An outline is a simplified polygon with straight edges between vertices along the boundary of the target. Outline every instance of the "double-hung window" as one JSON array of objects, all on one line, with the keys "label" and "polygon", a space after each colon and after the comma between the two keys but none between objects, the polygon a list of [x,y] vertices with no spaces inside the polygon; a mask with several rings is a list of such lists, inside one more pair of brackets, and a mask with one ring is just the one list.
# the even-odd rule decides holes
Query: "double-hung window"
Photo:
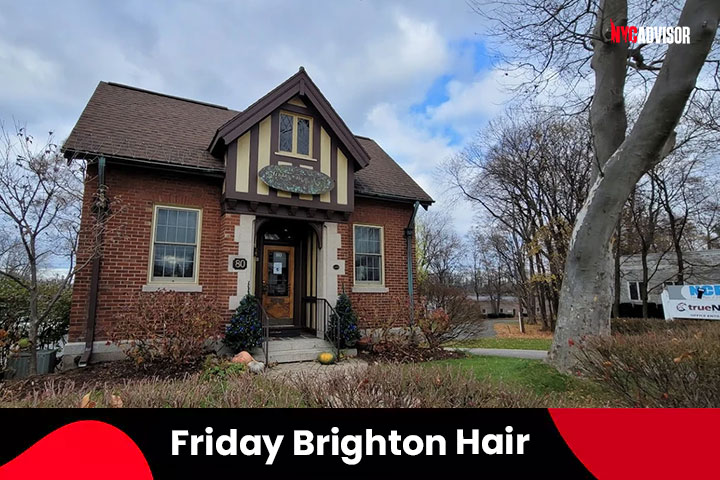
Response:
[{"label": "double-hung window", "polygon": [[629,281],[628,284],[629,293],[629,297],[631,301],[638,301],[642,300],[642,290],[644,283],[635,281]]},{"label": "double-hung window", "polygon": [[197,209],[184,208],[165,206],[156,206],[154,211],[151,280],[155,283],[196,283],[198,268],[198,247],[200,235],[201,211]]},{"label": "double-hung window", "polygon": [[285,112],[279,113],[279,143],[278,148],[278,152],[310,157],[312,137],[311,133],[312,127],[312,118]]},{"label": "double-hung window", "polygon": [[383,285],[384,280],[383,275],[383,227],[359,225],[354,225],[354,245],[355,283],[362,285]]}]

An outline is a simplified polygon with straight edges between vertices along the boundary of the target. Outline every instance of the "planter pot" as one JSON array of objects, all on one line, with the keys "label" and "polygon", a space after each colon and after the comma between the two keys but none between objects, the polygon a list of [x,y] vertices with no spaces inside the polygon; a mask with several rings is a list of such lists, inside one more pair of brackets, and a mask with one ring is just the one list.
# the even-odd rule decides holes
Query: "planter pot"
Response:
[{"label": "planter pot", "polygon": [[[25,378],[30,375],[30,358],[31,354],[28,352],[20,352],[12,355],[8,358],[6,376],[9,379],[16,379]],[[54,371],[56,356],[56,350],[39,350],[37,353],[37,374],[44,374],[51,373]]]}]

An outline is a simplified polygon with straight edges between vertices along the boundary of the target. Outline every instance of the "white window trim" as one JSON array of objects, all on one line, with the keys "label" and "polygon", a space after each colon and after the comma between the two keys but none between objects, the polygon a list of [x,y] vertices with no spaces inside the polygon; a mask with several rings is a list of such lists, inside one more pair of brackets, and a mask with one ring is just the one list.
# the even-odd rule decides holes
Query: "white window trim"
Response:
[{"label": "white window trim", "polygon": [[[638,302],[642,303],[642,294],[640,286],[641,281],[626,281],[627,290],[629,302]],[[630,287],[631,283],[632,283],[636,284],[638,296],[637,300],[632,298],[631,289]],[[648,298],[650,293],[648,289]]]},{"label": "white window trim", "polygon": [[[155,204],[153,207],[153,213],[151,225],[151,233],[150,254],[148,262],[147,284],[142,286],[142,292],[150,292],[162,290],[185,292],[202,292],[202,287],[199,283],[200,259],[202,232],[202,222],[203,210],[199,208],[168,204]],[[153,279],[154,253],[156,241],[156,232],[158,212],[160,208],[190,211],[194,211],[198,213],[198,219],[196,231],[196,252],[194,266],[193,277],[188,279],[173,279],[167,278],[157,279]]]},{"label": "white window trim", "polygon": [[[390,290],[385,285],[385,259],[384,226],[371,224],[357,223],[352,224],[352,232],[353,254],[352,258],[353,272],[353,287],[352,291],[355,293],[386,293]],[[381,271],[381,277],[380,282],[364,281],[356,281],[356,274],[355,266],[356,254],[356,242],[355,227],[368,227],[380,229]]]},{"label": "white window trim", "polygon": [[[315,160],[312,155],[313,151],[313,118],[309,116],[292,112],[281,110],[278,115],[278,141],[276,146],[275,144],[276,155],[286,156],[293,158],[299,158],[307,160]],[[292,152],[281,151],[279,147],[280,137],[280,115],[285,115],[293,117],[292,144]],[[309,134],[308,155],[297,153],[297,135],[298,129],[297,124],[299,118],[307,119],[309,122]]]}]

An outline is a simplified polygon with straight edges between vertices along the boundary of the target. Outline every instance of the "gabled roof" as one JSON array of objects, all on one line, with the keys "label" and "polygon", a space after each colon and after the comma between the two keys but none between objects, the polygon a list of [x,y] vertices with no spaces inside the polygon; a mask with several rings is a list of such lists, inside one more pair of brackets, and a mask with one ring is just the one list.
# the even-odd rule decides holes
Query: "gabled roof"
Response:
[{"label": "gabled roof", "polygon": [[[216,174],[224,174],[224,161],[208,152],[208,146],[219,130],[233,122],[240,112],[223,107],[114,83],[100,82],[63,147],[66,157],[103,155],[112,158],[147,164],[154,164],[162,168],[175,168],[199,170]],[[421,201],[424,205],[433,201],[392,158],[371,139],[350,134],[362,152],[362,157],[367,159],[367,166],[355,173],[355,192],[360,195],[404,201]]]},{"label": "gabled roof", "polygon": [[145,161],[220,171],[224,170],[223,161],[213,156],[207,150],[208,141],[220,126],[239,113],[224,107],[171,96],[114,83],[100,82],[63,147],[66,156],[102,154],[111,157]]},{"label": "gabled roof", "polygon": [[217,154],[219,150],[239,137],[253,126],[282,105],[297,95],[307,98],[330,128],[335,135],[342,143],[361,168],[367,166],[369,158],[352,133],[302,67],[301,66],[298,72],[219,128],[209,147],[210,152]]}]

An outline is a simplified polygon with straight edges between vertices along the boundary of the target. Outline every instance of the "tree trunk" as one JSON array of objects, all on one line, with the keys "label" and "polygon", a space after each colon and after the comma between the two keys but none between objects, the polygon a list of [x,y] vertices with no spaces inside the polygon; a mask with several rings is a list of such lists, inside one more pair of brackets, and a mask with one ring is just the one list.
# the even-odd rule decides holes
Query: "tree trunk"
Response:
[{"label": "tree trunk", "polygon": [[533,291],[533,281],[535,274],[535,268],[533,259],[531,254],[528,257],[529,279],[528,277],[526,292],[526,298],[528,317],[528,322],[533,324],[537,324],[536,307],[536,297]]},{"label": "tree trunk", "polygon": [[[561,293],[557,324],[550,355],[551,360],[561,371],[571,371],[577,362],[575,352],[585,341],[588,336],[599,335],[610,336],[610,317],[613,295],[611,239],[624,204],[640,177],[652,168],[679,121],[714,39],[720,17],[720,3],[716,0],[687,0],[678,25],[691,27],[691,45],[670,44],[665,60],[643,109],[628,137],[612,155],[593,184],[573,229]],[[600,49],[596,48],[593,60],[596,73],[596,93],[599,79],[612,73],[610,67],[596,61]],[[596,94],[593,104],[597,109],[611,108],[603,98]]]},{"label": "tree trunk", "polygon": [[38,334],[39,321],[38,302],[38,266],[37,262],[35,236],[31,235],[29,242],[28,258],[29,262],[30,274],[29,307],[29,330],[28,334],[31,350],[29,370],[30,375],[37,375],[37,366]]},{"label": "tree trunk", "polygon": [[684,262],[681,243],[682,232],[678,227],[676,218],[669,205],[665,205],[666,215],[667,213],[669,222],[673,244],[676,256],[676,260],[678,271],[676,278],[676,282],[681,285],[684,284]]},{"label": "tree trunk", "polygon": [[598,20],[593,32],[596,37],[605,39],[605,41],[593,40],[593,54],[591,65],[595,73],[595,85],[590,114],[591,125],[596,162],[590,184],[592,185],[600,174],[605,164],[624,141],[627,127],[627,118],[624,99],[624,91],[626,79],[628,46],[626,42],[610,43],[611,20],[617,25],[627,25],[628,11],[627,0],[602,0],[598,8],[597,15]]},{"label": "tree trunk", "polygon": [[524,321],[522,315],[522,303],[518,297],[518,316],[519,326],[520,332],[524,334],[525,332],[525,326]]},{"label": "tree trunk", "polygon": [[615,247],[614,270],[614,293],[613,316],[618,319],[620,315],[620,258],[621,244],[622,224],[621,220],[618,220],[615,236]]},{"label": "tree trunk", "polygon": [[648,253],[648,248],[644,245],[641,253],[642,275],[642,284],[640,285],[639,292],[642,302],[642,311],[643,319],[646,320],[648,319],[648,288],[649,276],[647,259]]}]

